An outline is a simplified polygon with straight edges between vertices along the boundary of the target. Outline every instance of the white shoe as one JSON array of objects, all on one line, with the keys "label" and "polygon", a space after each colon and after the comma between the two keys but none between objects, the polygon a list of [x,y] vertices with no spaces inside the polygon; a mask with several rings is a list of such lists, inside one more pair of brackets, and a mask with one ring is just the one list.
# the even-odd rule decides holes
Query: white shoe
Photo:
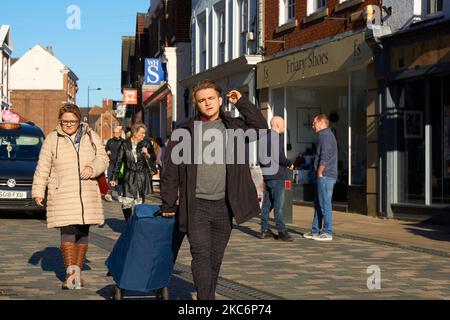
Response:
[{"label": "white shoe", "polygon": [[105,195],[105,200],[108,202],[112,202],[113,200],[111,195],[110,194],[106,194],[108,195]]},{"label": "white shoe", "polygon": [[118,196],[117,202],[118,201],[120,203],[124,202],[123,201],[122,196]]},{"label": "white shoe", "polygon": [[327,234],[325,233],[321,233],[323,234],[313,236],[312,238],[313,240],[322,241],[332,241],[333,239],[332,235]]},{"label": "white shoe", "polygon": [[305,233],[304,232],[303,237],[307,239],[312,239],[316,236],[320,236],[319,235],[318,233],[314,233],[308,232],[309,233]]}]

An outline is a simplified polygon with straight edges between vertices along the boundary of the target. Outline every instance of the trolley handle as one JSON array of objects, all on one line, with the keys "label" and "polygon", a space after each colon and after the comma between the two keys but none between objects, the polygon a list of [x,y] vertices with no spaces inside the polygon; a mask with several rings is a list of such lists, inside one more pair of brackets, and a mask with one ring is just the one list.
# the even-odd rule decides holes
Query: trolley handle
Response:
[{"label": "trolley handle", "polygon": [[158,211],[154,213],[154,217],[160,217],[168,219],[173,219],[174,217],[163,216],[163,214],[162,210],[158,210]]}]

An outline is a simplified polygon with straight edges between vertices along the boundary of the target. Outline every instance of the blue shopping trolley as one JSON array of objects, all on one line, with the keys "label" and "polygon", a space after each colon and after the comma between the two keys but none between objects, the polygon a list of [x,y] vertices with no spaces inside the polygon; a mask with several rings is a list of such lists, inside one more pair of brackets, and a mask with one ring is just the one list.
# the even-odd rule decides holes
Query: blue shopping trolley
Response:
[{"label": "blue shopping trolley", "polygon": [[121,235],[117,241],[109,257],[105,263],[116,285],[113,286],[112,294],[112,298],[116,300],[121,300],[125,298],[124,293],[125,290],[147,294],[153,292],[156,299],[161,300],[169,300],[169,295],[167,287],[170,281],[174,265],[172,246],[172,241],[174,226],[174,219],[162,217],[159,205],[143,204],[135,206],[133,215],[126,225]]}]

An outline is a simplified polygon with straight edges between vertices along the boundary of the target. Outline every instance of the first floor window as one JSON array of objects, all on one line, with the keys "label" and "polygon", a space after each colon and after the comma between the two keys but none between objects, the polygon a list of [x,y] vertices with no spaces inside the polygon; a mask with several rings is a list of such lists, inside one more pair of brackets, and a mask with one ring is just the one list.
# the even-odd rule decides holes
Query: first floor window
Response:
[{"label": "first floor window", "polygon": [[428,0],[427,7],[427,14],[431,14],[439,12],[443,10],[443,0]]}]

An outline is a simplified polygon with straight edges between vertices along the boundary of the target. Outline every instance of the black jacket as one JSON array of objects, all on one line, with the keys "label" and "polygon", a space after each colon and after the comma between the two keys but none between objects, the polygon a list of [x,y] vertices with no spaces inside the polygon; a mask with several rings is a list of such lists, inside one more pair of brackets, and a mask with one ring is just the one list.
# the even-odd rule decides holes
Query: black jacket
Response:
[{"label": "black jacket", "polygon": [[[260,148],[260,159],[270,159],[270,163],[260,163],[261,168],[263,176],[265,181],[272,180],[288,180],[288,169],[293,163],[285,157],[284,134],[280,134],[273,130],[268,130],[267,135],[267,150],[263,150]],[[278,152],[278,159],[277,159],[271,155]],[[278,148],[275,148],[274,138],[278,143]],[[261,153],[265,151],[266,152],[263,156]],[[272,149],[272,145],[274,146]],[[276,170],[276,172],[272,172]]]},{"label": "black jacket", "polygon": [[110,151],[111,153],[109,156],[110,160],[110,164],[113,165],[116,163],[119,150],[120,146],[124,140],[123,138],[115,139],[117,138],[113,138],[108,140],[106,145],[105,148],[107,152]]},{"label": "black jacket", "polygon": [[[178,142],[169,141],[165,154],[161,182],[162,211],[167,212],[177,212],[177,217],[179,221],[179,228],[181,232],[189,232],[189,215],[195,208],[195,196],[197,173],[197,165],[193,164],[174,164],[171,157],[172,151]],[[257,216],[260,212],[256,189],[251,176],[249,164],[226,164],[226,199],[229,205],[231,211],[237,223],[241,224],[253,217]],[[220,116],[226,128],[229,129],[267,129],[267,122],[260,110],[245,98],[241,98],[235,105],[243,118],[232,118],[221,112]],[[193,154],[194,150],[193,143],[196,137],[193,137],[194,129],[194,121],[199,120],[199,117],[193,119],[185,126],[180,129],[188,130],[191,134],[191,159],[194,159]]]},{"label": "black jacket", "polygon": [[[137,146],[137,162],[136,162],[132,153],[132,144],[130,139],[126,139],[121,144],[118,153],[117,159],[114,166],[113,173],[113,181],[118,181],[119,177],[119,173],[122,163],[124,163],[124,175],[123,179],[124,187],[123,193],[124,197],[138,198],[138,192],[141,197],[145,197],[151,190],[151,180],[148,160],[153,162],[157,159],[152,144],[145,140],[141,141]],[[142,152],[143,147],[147,148],[150,155],[150,159],[146,159]]]}]

